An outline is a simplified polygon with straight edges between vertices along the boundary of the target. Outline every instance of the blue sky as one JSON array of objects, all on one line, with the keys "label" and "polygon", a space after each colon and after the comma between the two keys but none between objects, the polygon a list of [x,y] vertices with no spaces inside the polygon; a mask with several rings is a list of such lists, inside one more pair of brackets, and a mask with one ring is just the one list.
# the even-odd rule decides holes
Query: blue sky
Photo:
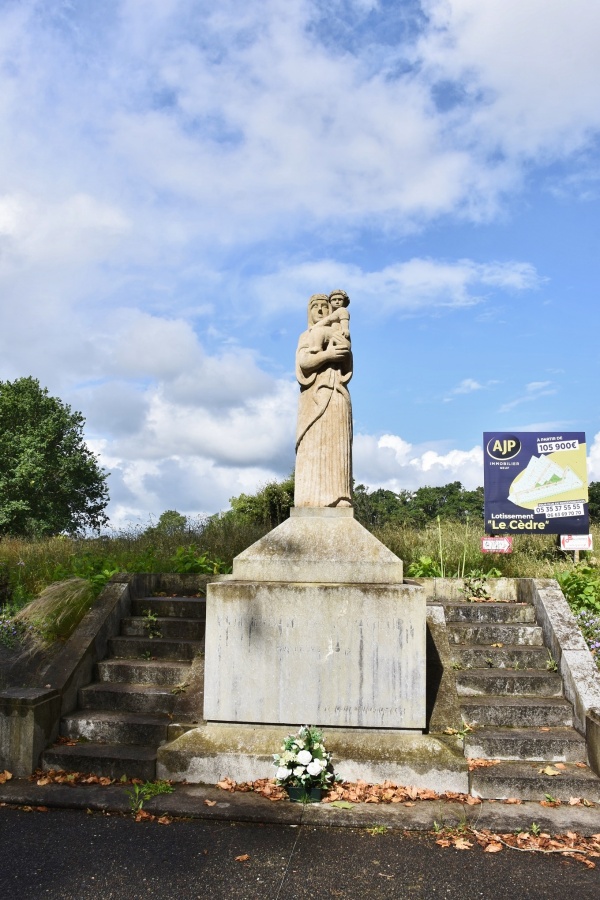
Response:
[{"label": "blue sky", "polygon": [[600,7],[596,0],[404,0],[221,0],[218,4],[197,0],[2,0],[0,21],[0,380],[32,375],[86,416],[88,440],[111,474],[111,520],[116,525],[174,508],[191,515],[226,508],[228,498],[291,471],[297,390],[293,375],[294,353],[310,294],[343,286],[349,293],[356,375],[351,384],[355,423],[355,473],[357,480],[398,490],[459,479],[470,488],[482,483],[481,433],[485,430],[586,430],[592,478],[600,479],[598,360],[600,65],[598,58]]}]

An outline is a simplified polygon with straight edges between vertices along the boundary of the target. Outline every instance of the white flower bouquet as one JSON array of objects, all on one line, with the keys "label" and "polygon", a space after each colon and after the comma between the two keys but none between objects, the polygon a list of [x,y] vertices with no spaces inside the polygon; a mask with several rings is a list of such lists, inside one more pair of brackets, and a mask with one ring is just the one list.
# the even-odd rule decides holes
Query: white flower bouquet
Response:
[{"label": "white flower bouquet", "polygon": [[335,779],[331,762],[332,754],[327,752],[324,745],[322,733],[315,728],[308,726],[302,726],[296,734],[288,735],[284,741],[280,752],[273,755],[274,764],[277,768],[276,775],[277,783],[285,787],[302,787],[306,791],[316,788],[327,789]]}]

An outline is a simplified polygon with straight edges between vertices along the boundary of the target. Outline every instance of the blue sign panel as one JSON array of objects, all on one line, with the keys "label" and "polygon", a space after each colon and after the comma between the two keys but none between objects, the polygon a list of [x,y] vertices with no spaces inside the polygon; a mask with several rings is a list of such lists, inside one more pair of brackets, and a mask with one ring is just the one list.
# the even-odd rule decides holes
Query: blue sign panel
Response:
[{"label": "blue sign panel", "polygon": [[585,434],[581,432],[548,433],[544,432],[486,432],[484,436],[484,503],[485,529],[488,534],[589,534],[587,466]]}]

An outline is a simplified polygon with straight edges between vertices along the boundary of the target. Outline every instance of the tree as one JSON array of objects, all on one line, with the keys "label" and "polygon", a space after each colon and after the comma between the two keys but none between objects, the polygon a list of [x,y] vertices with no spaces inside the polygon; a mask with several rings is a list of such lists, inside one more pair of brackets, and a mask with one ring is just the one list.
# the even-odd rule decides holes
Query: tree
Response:
[{"label": "tree", "polygon": [[483,487],[470,491],[465,489],[460,482],[456,481],[443,486],[434,487],[428,486],[421,487],[414,491],[402,490],[397,494],[382,488],[369,492],[364,485],[357,485],[354,490],[355,513],[358,520],[367,527],[395,524],[422,527],[435,520],[438,515],[443,519],[464,521],[467,515],[472,519],[480,519],[483,515]]},{"label": "tree", "polygon": [[588,507],[590,520],[595,524],[600,522],[600,482],[590,482],[588,487],[589,491],[589,502]]},{"label": "tree", "polygon": [[54,535],[63,532],[74,533],[87,528],[97,529],[109,520],[104,511],[108,502],[107,475],[83,440],[84,417],[39,386],[39,381],[30,376],[0,383],[0,534],[30,536]]},{"label": "tree", "polygon": [[155,534],[169,536],[173,536],[185,533],[188,523],[187,517],[175,510],[166,510],[160,516],[156,525],[146,529],[146,534],[151,535]]},{"label": "tree", "polygon": [[289,511],[294,499],[294,477],[293,472],[284,482],[271,482],[266,484],[254,495],[241,494],[237,497],[229,498],[232,510],[228,515],[237,516],[253,524],[265,525],[274,528],[289,517]]}]

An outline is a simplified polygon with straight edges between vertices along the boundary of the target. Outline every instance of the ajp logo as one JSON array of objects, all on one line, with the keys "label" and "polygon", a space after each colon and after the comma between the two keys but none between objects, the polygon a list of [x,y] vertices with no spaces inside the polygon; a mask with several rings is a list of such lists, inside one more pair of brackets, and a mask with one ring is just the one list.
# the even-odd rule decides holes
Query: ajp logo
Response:
[{"label": "ajp logo", "polygon": [[516,436],[512,435],[500,434],[490,439],[487,444],[486,449],[489,456],[493,459],[501,461],[509,460],[517,456],[521,449],[521,442]]}]

